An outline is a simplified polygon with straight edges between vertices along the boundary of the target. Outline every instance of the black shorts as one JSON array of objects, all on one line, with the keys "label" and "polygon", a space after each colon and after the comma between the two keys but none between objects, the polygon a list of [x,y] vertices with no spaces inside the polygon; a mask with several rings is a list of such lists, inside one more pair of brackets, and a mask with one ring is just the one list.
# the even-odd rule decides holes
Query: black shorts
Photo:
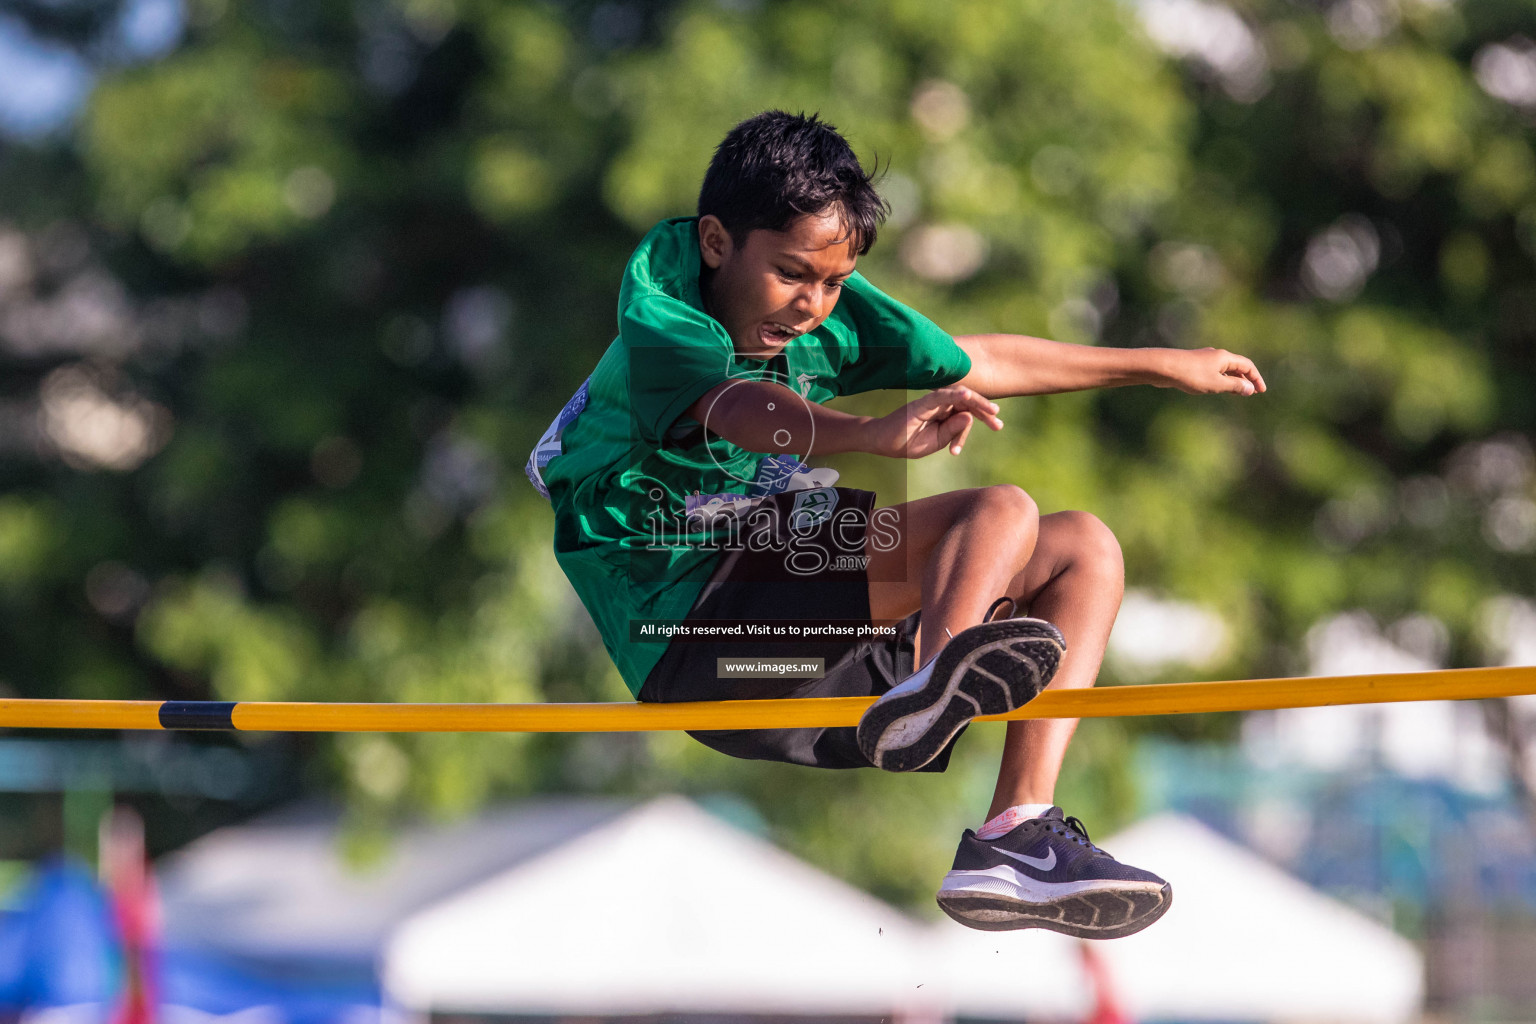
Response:
[{"label": "black shorts", "polygon": [[[876,496],[871,492],[830,487],[823,492],[836,492],[835,507],[820,521],[807,522],[805,491],[774,495],[757,507],[773,514],[755,517],[745,512],[743,537],[756,539],[727,550],[687,616],[687,623],[784,620],[870,623],[868,579],[863,557],[864,542]],[[637,699],[648,702],[871,696],[883,694],[913,672],[918,612],[897,623],[894,636],[860,640],[826,638],[768,641],[748,639],[673,640],[644,683]],[[689,732],[699,742],[732,756],[830,768],[871,767],[857,746],[854,727]],[[824,675],[819,678],[720,678],[717,658],[763,658],[823,659]],[[952,750],[952,744],[920,771],[944,771]]]}]

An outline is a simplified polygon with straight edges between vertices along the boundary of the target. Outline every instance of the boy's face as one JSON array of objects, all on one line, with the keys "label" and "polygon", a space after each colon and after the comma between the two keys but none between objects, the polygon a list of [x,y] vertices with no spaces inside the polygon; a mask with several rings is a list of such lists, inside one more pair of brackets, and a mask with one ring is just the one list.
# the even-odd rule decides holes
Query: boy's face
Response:
[{"label": "boy's face", "polygon": [[722,223],[711,214],[699,221],[700,258],[714,273],[707,275],[704,298],[707,311],[727,329],[738,355],[767,360],[782,350],[792,338],[817,328],[834,309],[843,282],[854,272],[857,257],[852,238],[837,210],[797,217],[782,231],[763,229],[750,231],[743,245],[736,246]]}]

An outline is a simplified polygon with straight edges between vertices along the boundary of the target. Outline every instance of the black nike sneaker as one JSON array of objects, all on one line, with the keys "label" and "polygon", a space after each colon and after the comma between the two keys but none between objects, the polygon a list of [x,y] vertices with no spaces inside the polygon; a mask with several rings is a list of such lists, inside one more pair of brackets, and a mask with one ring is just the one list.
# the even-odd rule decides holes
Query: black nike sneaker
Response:
[{"label": "black nike sneaker", "polygon": [[1041,928],[1083,938],[1117,938],[1136,933],[1159,919],[1171,906],[1171,885],[1153,873],[1121,863],[1093,844],[1079,819],[1064,816],[1060,808],[1054,806],[1041,817],[1029,819],[995,840],[981,840],[969,829],[964,833],[954,862],[937,895],[938,905],[951,917],[969,927],[985,930]]},{"label": "black nike sneaker", "polygon": [[1051,681],[1066,647],[1060,631],[1048,621],[1029,618],[1012,618],[986,622],[959,632],[940,652],[926,678],[917,675],[883,695],[862,717],[856,732],[860,749],[874,766],[891,771],[912,771],[928,763],[942,751],[965,724],[978,715],[1003,713],[1016,709],[1037,695]]}]

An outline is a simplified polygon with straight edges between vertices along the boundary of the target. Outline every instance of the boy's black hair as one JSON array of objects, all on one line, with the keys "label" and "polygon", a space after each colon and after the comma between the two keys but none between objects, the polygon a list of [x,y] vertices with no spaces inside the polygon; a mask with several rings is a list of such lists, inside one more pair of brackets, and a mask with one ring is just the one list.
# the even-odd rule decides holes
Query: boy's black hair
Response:
[{"label": "boy's black hair", "polygon": [[715,215],[740,246],[750,232],[756,229],[784,230],[797,216],[822,213],[836,207],[851,234],[857,255],[867,254],[889,209],[873,187],[874,174],[865,171],[847,143],[834,126],[811,116],[770,110],[737,124],[719,145],[705,175],[698,202],[698,216]]}]

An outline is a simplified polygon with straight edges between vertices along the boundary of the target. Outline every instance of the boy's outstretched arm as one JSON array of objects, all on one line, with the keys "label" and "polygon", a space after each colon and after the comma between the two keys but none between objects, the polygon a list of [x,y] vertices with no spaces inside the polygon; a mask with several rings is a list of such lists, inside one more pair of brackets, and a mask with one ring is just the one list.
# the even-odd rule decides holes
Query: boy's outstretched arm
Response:
[{"label": "boy's outstretched arm", "polygon": [[1196,349],[1150,348],[1122,349],[1056,342],[1022,335],[986,334],[955,337],[957,342],[972,359],[972,370],[960,383],[989,398],[1048,394],[1138,384],[1177,388],[1192,394],[1228,393],[1250,395],[1267,390],[1265,383],[1254,363],[1246,357],[1220,349]]},{"label": "boy's outstretched arm", "polygon": [[780,385],[763,381],[735,380],[713,388],[687,409],[687,415],[743,449],[770,454],[824,455],[855,451],[901,458],[919,458],[945,448],[958,455],[976,418],[995,430],[1003,429],[996,405],[973,389],[960,384],[939,388],[881,418],[853,415],[817,404]]}]

